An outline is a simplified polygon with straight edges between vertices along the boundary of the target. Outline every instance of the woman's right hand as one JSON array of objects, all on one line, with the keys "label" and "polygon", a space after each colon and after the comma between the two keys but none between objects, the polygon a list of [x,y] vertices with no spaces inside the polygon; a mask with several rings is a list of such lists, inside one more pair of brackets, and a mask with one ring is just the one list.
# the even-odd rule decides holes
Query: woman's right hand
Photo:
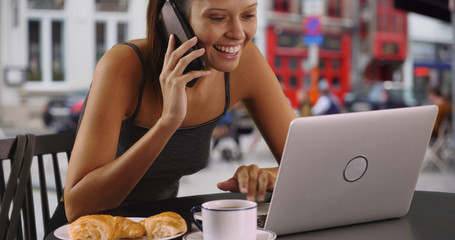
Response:
[{"label": "woman's right hand", "polygon": [[197,42],[197,38],[195,37],[183,43],[181,46],[174,50],[175,46],[175,35],[170,35],[168,47],[165,55],[163,67],[160,77],[160,81],[163,98],[163,111],[161,117],[166,123],[175,124],[174,126],[179,128],[185,117],[187,112],[187,105],[186,84],[192,80],[210,75],[210,71],[193,71],[183,74],[186,67],[195,59],[201,56],[205,53],[205,49],[203,48],[196,50],[185,56],[184,55],[191,47],[195,46]]}]

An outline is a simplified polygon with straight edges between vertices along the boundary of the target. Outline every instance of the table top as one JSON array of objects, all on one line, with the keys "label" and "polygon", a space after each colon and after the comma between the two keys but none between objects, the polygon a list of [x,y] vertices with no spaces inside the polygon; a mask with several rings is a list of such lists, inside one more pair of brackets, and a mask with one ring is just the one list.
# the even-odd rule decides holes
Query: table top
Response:
[{"label": "table top", "polygon": [[[413,198],[410,209],[407,215],[401,218],[354,225],[329,229],[283,236],[280,236],[276,239],[283,240],[289,240],[308,239],[313,240],[323,239],[327,240],[334,239],[340,240],[341,239],[394,239],[407,240],[430,239],[455,239],[455,193],[430,192],[416,191]],[[166,211],[173,211],[182,215],[190,225],[190,210],[193,206],[202,204],[204,202],[219,199],[245,199],[244,195],[235,193],[220,193],[218,194],[213,194],[184,197],[143,203],[125,207],[120,207],[103,213],[114,215],[129,217],[146,217]],[[51,233],[46,239],[52,240],[56,238]]]}]

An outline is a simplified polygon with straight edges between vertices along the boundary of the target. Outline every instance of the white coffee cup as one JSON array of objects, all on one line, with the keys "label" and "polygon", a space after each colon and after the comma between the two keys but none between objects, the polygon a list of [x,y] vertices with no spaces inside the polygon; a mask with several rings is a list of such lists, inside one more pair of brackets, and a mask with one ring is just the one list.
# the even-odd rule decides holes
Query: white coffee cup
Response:
[{"label": "white coffee cup", "polygon": [[[227,199],[223,200],[216,200],[203,203],[202,206],[196,206],[191,209],[191,217],[196,226],[202,231],[204,240],[256,240],[257,230],[257,204],[254,202],[246,200],[232,199]],[[202,225],[194,219],[195,212],[202,211]]]}]

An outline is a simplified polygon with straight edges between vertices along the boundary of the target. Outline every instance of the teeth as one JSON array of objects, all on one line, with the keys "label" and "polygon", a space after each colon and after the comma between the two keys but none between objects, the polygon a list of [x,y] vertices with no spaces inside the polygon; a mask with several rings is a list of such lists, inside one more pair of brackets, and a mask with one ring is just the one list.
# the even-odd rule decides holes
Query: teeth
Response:
[{"label": "teeth", "polygon": [[213,46],[218,50],[224,52],[232,54],[234,54],[240,50],[240,45],[238,45],[234,47],[229,47],[217,45]]}]

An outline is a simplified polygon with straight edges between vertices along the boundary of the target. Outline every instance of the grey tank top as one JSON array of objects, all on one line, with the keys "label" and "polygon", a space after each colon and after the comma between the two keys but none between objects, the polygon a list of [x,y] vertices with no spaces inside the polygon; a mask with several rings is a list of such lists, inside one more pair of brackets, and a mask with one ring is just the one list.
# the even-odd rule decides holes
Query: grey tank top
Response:
[{"label": "grey tank top", "polygon": [[[225,73],[225,105],[223,113],[215,119],[199,125],[190,127],[179,128],[170,139],[162,151],[148,170],[139,182],[126,198],[120,206],[127,205],[144,201],[157,200],[176,197],[178,192],[179,182],[182,176],[192,174],[199,171],[207,166],[210,149],[211,136],[214,129],[218,122],[227,112],[230,105],[230,98],[229,73]],[[122,121],[116,157],[120,156],[149,131],[149,128],[138,125],[134,121],[140,110],[145,79],[145,71],[144,71],[136,109],[131,118]],[[144,70],[145,68],[143,57],[139,49],[136,45],[125,42],[120,44],[124,44],[132,47],[137,52],[142,64]]]}]

